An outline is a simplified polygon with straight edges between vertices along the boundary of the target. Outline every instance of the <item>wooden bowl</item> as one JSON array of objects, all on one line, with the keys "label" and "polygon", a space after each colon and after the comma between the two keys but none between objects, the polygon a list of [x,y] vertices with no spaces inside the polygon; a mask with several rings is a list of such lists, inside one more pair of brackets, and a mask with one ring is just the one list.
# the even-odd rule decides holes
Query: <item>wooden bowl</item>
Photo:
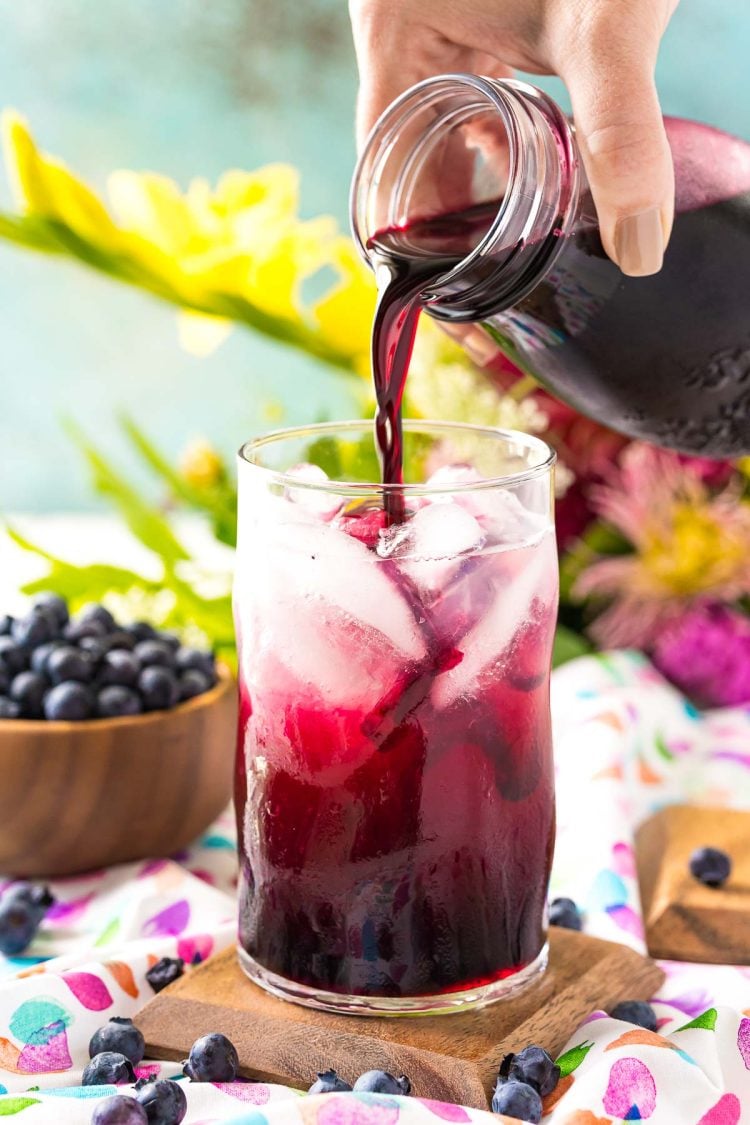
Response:
[{"label": "wooden bowl", "polygon": [[0,873],[26,877],[63,876],[145,858],[169,856],[193,841],[225,807],[231,798],[237,712],[236,686],[229,672],[221,669],[217,686],[172,710],[131,717],[77,722],[0,721]]}]

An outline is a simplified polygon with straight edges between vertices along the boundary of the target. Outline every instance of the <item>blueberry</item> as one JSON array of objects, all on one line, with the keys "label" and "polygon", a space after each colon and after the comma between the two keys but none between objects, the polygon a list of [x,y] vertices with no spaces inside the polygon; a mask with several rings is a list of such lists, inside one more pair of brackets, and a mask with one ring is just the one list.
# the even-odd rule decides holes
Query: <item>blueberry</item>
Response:
[{"label": "blueberry", "polygon": [[69,622],[65,627],[63,631],[64,638],[72,643],[77,643],[81,640],[88,637],[95,637],[102,638],[106,636],[107,632],[107,628],[103,623],[94,619],[84,621],[78,620]]},{"label": "blueberry", "polygon": [[121,1095],[112,1095],[97,1103],[92,1116],[91,1125],[148,1125],[148,1118],[146,1112],[136,1099]]},{"label": "blueberry", "polygon": [[176,705],[179,700],[179,687],[175,676],[169,669],[157,666],[151,666],[143,669],[138,679],[138,689],[146,710],[153,710],[170,709]]},{"label": "blueberry", "polygon": [[542,1102],[540,1096],[534,1088],[526,1083],[516,1081],[498,1082],[491,1103],[493,1112],[504,1115],[537,1125],[541,1121],[542,1111]]},{"label": "blueberry", "polygon": [[187,1112],[187,1099],[184,1091],[178,1082],[165,1079],[150,1081],[139,1088],[136,1096],[138,1102],[146,1112],[149,1125],[178,1125],[184,1118]]},{"label": "blueberry", "polygon": [[134,653],[121,649],[114,649],[104,654],[99,672],[101,685],[115,684],[131,687],[136,684],[141,670],[140,664]]},{"label": "blueberry", "polygon": [[12,637],[20,646],[30,649],[54,639],[59,635],[59,627],[56,617],[49,611],[41,609],[32,611],[29,615],[15,620],[12,627]]},{"label": "blueberry", "polygon": [[92,661],[87,655],[71,645],[64,645],[55,649],[47,658],[45,669],[46,674],[53,684],[61,684],[67,681],[76,681],[80,683],[86,683],[91,679],[93,668]]},{"label": "blueberry", "polygon": [[8,636],[11,632],[14,619],[11,615],[3,614],[5,615],[0,615],[0,636]]},{"label": "blueberry", "polygon": [[96,701],[96,714],[102,718],[114,718],[132,716],[142,713],[143,709],[140,698],[134,690],[122,685],[112,685],[104,687],[98,694]]},{"label": "blueberry", "polygon": [[719,849],[711,847],[704,847],[696,850],[692,853],[689,863],[690,871],[693,877],[705,885],[714,888],[722,886],[727,880],[731,873],[732,863],[729,855]]},{"label": "blueberry", "polygon": [[143,667],[157,666],[174,669],[174,651],[160,640],[146,640],[137,644],[134,650],[135,655]]},{"label": "blueberry", "polygon": [[60,640],[54,640],[38,646],[32,651],[30,659],[30,666],[32,671],[41,675],[46,675],[47,670],[46,665],[51,653],[64,646]]},{"label": "blueberry", "polygon": [[166,645],[175,654],[181,646],[181,640],[177,635],[169,631],[157,631],[157,637],[160,642]]},{"label": "blueberry", "polygon": [[516,1054],[506,1055],[501,1064],[498,1077],[500,1081],[517,1081],[529,1085],[544,1097],[554,1090],[560,1080],[560,1068],[543,1048],[531,1044]]},{"label": "blueberry", "polygon": [[316,1080],[308,1090],[308,1094],[318,1094],[338,1092],[348,1092],[353,1089],[349,1084],[340,1078],[333,1068],[323,1072],[318,1072]]},{"label": "blueberry", "polygon": [[387,1072],[380,1070],[371,1070],[358,1077],[353,1086],[354,1092],[366,1092],[386,1094],[395,1094],[408,1095],[411,1090],[411,1082],[404,1074],[397,1078]]},{"label": "blueberry", "polygon": [[213,683],[216,675],[215,666],[215,658],[213,653],[185,647],[180,647],[176,653],[175,660],[178,671],[182,672],[193,670],[201,672]]},{"label": "blueberry", "polygon": [[34,719],[41,718],[43,714],[43,702],[48,686],[44,677],[32,671],[24,671],[15,676],[10,687],[10,698],[19,705],[22,718]]},{"label": "blueberry", "polygon": [[145,1042],[142,1034],[134,1025],[130,1018],[120,1017],[111,1017],[109,1021],[95,1032],[89,1043],[89,1057],[91,1058],[103,1052],[118,1053],[126,1057],[135,1066],[143,1059],[145,1052]]},{"label": "blueberry", "polygon": [[0,901],[0,951],[7,956],[14,956],[22,952],[31,942],[41,922],[54,900],[47,887],[21,882],[12,885],[4,892]]},{"label": "blueberry", "polygon": [[0,664],[0,694],[4,694],[8,691],[11,681],[11,677],[4,665]]},{"label": "blueberry", "polygon": [[77,617],[77,621],[81,623],[87,623],[95,621],[101,624],[104,628],[106,632],[111,632],[117,628],[117,624],[111,612],[102,605],[98,603],[88,603],[82,607]]},{"label": "blueberry", "polygon": [[94,701],[90,692],[84,685],[75,681],[66,681],[55,686],[47,694],[44,701],[44,713],[46,718],[51,721],[78,721],[90,718],[93,711]]},{"label": "blueberry", "polygon": [[106,635],[105,642],[108,650],[121,649],[131,651],[135,648],[136,641],[135,637],[121,627]]},{"label": "blueberry", "polygon": [[156,638],[157,633],[153,626],[146,622],[142,621],[137,621],[124,626],[124,630],[137,642]]},{"label": "blueberry", "polygon": [[188,1060],[184,1064],[183,1068],[185,1075],[194,1081],[211,1082],[232,1082],[236,1078],[239,1062],[236,1049],[227,1037],[220,1033],[211,1033],[198,1039],[191,1048]]},{"label": "blueberry", "polygon": [[104,1051],[95,1055],[86,1066],[83,1071],[81,1082],[82,1086],[103,1085],[116,1085],[135,1082],[135,1073],[131,1061],[120,1052]]},{"label": "blueberry", "polygon": [[561,897],[553,900],[550,905],[549,914],[549,921],[550,925],[577,931],[582,930],[582,920],[578,907],[571,898]]},{"label": "blueberry", "polygon": [[67,623],[69,619],[69,614],[67,604],[64,598],[52,592],[43,592],[36,597],[33,603],[33,609],[46,611],[55,618],[59,629],[62,629]]},{"label": "blueberry", "polygon": [[27,666],[27,653],[23,646],[17,643],[12,637],[6,636],[0,636],[0,663],[11,676],[24,670]]},{"label": "blueberry", "polygon": [[184,701],[193,698],[206,692],[211,688],[212,682],[202,671],[191,669],[186,671],[180,676],[179,683],[180,700]]},{"label": "blueberry", "polygon": [[0,719],[5,719],[12,720],[21,718],[21,710],[18,704],[5,696],[0,696]]},{"label": "blueberry", "polygon": [[653,1008],[645,1001],[636,1000],[619,1002],[610,1012],[610,1017],[639,1026],[651,1032],[657,1032],[657,1019]]},{"label": "blueberry", "polygon": [[161,957],[145,974],[146,979],[155,993],[159,992],[184,974],[184,961],[180,958]]}]

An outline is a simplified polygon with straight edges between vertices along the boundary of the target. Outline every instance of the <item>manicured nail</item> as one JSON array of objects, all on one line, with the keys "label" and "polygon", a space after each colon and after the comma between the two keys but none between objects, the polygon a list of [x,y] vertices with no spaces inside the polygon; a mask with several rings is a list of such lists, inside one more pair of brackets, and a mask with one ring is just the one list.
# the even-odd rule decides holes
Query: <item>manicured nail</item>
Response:
[{"label": "manicured nail", "polygon": [[665,239],[660,207],[654,207],[639,213],[628,216],[619,221],[616,227],[614,241],[617,262],[624,274],[631,276],[646,276],[657,273],[661,268],[663,262]]},{"label": "manicured nail", "polygon": [[475,328],[468,331],[460,343],[478,366],[486,366],[500,354],[500,349],[488,334],[480,329]]}]

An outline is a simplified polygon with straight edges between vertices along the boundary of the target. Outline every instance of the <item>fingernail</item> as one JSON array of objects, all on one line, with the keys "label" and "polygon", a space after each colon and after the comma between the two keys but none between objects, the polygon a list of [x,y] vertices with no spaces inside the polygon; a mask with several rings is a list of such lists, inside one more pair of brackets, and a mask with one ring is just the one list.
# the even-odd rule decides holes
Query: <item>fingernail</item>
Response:
[{"label": "fingernail", "polygon": [[461,343],[472,359],[479,366],[486,366],[500,354],[500,349],[488,334],[480,329],[475,328],[467,332]]},{"label": "fingernail", "polygon": [[631,276],[646,276],[659,272],[663,262],[665,239],[660,207],[654,207],[639,213],[628,216],[619,221],[615,230],[615,252],[618,265],[625,274]]}]

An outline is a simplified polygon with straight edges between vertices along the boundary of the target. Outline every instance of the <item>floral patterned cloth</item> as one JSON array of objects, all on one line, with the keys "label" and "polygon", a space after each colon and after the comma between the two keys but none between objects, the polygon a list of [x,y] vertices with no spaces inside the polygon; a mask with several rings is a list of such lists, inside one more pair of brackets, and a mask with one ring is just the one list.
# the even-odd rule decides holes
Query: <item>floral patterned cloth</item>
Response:
[{"label": "floral patterned cloth", "polygon": [[[136,864],[53,883],[57,902],[26,958],[6,961],[0,989],[0,1116],[19,1116],[20,1124],[88,1125],[95,1099],[112,1093],[114,1088],[83,1088],[78,1085],[91,1034],[111,1015],[132,1015],[152,996],[144,973],[160,955],[179,955],[191,964],[233,942],[235,858],[232,819],[227,814],[190,851],[171,859]],[[585,908],[587,932],[643,950],[643,935],[633,857],[633,827],[654,808],[678,800],[750,808],[750,708],[700,715],[638,655],[620,653],[578,660],[555,673],[553,689],[560,830],[551,893],[573,896]],[[549,1125],[613,1125],[622,1121],[647,1120],[654,1125],[738,1125],[750,1123],[750,968],[666,963],[667,980],[655,1001],[660,1034],[653,1034],[595,1013],[572,1034],[560,1061],[564,1078],[544,1106]],[[422,1100],[358,1095],[301,1098],[293,1091],[260,1083],[239,1082],[225,1085],[185,1084],[189,1106],[186,1125],[386,1125],[485,1120],[484,1113]],[[150,1060],[137,1068],[140,1074],[178,1076],[180,1067]]]}]

